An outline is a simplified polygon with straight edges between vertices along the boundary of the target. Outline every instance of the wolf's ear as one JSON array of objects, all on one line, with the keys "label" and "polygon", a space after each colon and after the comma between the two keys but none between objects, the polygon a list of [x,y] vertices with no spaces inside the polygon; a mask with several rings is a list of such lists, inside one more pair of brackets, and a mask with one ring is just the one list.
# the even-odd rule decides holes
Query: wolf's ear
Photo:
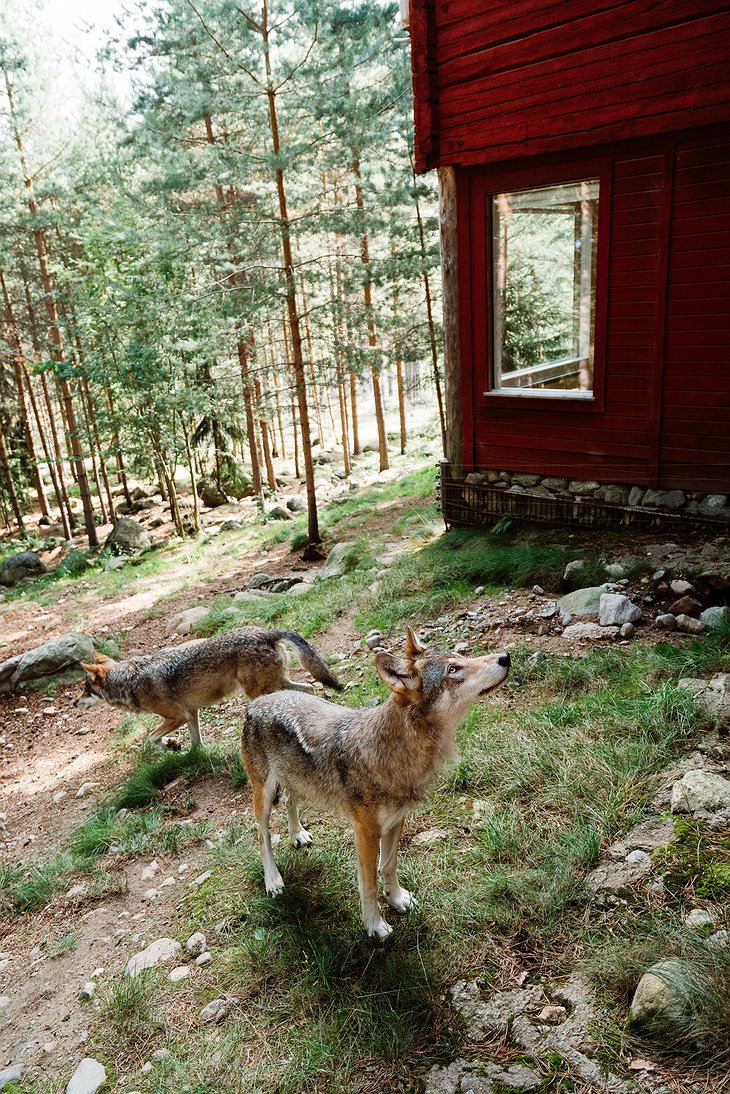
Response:
[{"label": "wolf's ear", "polygon": [[94,661],[98,664],[112,664],[113,659],[102,653],[97,651],[93,652]]},{"label": "wolf's ear", "polygon": [[409,625],[406,628],[406,643],[405,652],[407,660],[411,660],[420,655],[425,653],[427,648],[421,643],[416,634]]},{"label": "wolf's ear", "polygon": [[419,679],[417,673],[413,671],[412,666],[408,662],[389,653],[381,652],[375,656],[376,667],[381,677],[391,691],[398,695],[406,695],[418,685]]},{"label": "wolf's ear", "polygon": [[80,663],[82,668],[84,669],[89,676],[102,680],[108,675],[108,666],[99,664],[94,664]]}]

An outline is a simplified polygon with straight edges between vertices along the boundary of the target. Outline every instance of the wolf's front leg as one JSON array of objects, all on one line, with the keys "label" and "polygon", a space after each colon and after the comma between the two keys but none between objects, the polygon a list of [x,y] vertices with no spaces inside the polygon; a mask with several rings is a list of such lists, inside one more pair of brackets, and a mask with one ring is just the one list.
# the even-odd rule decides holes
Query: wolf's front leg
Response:
[{"label": "wolf's front leg", "polygon": [[378,902],[378,849],[380,837],[380,829],[376,820],[369,815],[363,817],[353,817],[358,865],[358,884],[360,896],[363,923],[369,936],[383,940],[392,933],[392,927],[382,918]]},{"label": "wolf's front leg", "polygon": [[404,914],[411,910],[417,903],[415,897],[407,890],[400,886],[396,871],[398,847],[403,827],[403,818],[389,828],[384,829],[380,843],[380,871],[382,875],[385,895],[391,907],[399,913]]},{"label": "wolf's front leg", "polygon": [[192,747],[200,747],[202,744],[202,738],[200,728],[199,713],[196,709],[189,717],[187,723]]},{"label": "wolf's front leg", "polygon": [[304,828],[301,822],[298,811],[298,802],[296,796],[290,791],[287,796],[287,805],[288,827],[290,842],[295,849],[299,849],[312,843],[312,837],[308,831]]}]

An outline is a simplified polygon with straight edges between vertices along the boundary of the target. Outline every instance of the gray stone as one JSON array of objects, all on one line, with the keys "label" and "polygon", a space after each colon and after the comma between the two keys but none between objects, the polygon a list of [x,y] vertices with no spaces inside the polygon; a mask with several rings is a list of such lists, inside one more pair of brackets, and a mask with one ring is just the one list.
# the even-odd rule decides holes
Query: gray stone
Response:
[{"label": "gray stone", "polygon": [[548,477],[541,481],[542,486],[552,491],[563,491],[567,489],[567,482],[566,478]]},{"label": "gray stone", "polygon": [[578,617],[591,614],[595,614],[599,612],[601,597],[605,594],[611,592],[611,586],[606,584],[578,589],[560,598],[558,602],[559,611]]},{"label": "gray stone", "polygon": [[268,573],[262,572],[256,572],[249,580],[247,584],[249,589],[258,589],[269,585],[274,579]]},{"label": "gray stone", "polygon": [[139,522],[129,517],[123,517],[115,523],[104,545],[104,550],[116,555],[132,555],[150,549],[152,542],[149,533]]},{"label": "gray stone", "polygon": [[109,559],[104,568],[106,572],[113,572],[124,567],[130,560],[129,556],[123,555],[116,556]]},{"label": "gray stone", "polygon": [[22,1065],[13,1065],[0,1071],[0,1091],[9,1084],[18,1080],[22,1077]]},{"label": "gray stone", "polygon": [[569,562],[566,566],[564,571],[562,580],[565,587],[572,589],[581,588],[582,577],[587,565],[586,561],[581,559],[576,559]]},{"label": "gray stone", "polygon": [[730,673],[717,673],[708,681],[698,678],[687,678],[680,680],[678,686],[684,688],[690,692],[698,705],[710,716],[720,721],[730,720]]},{"label": "gray stone", "polygon": [[206,949],[206,935],[202,932],[194,932],[187,940],[185,944],[185,949],[187,953],[194,957],[200,956]]},{"label": "gray stone", "polygon": [[684,925],[693,930],[701,930],[704,928],[713,928],[716,924],[716,917],[709,909],[696,908],[689,912],[684,918]]},{"label": "gray stone", "polygon": [[707,939],[707,944],[712,948],[716,949],[727,948],[730,944],[730,930],[722,929],[710,935]]},{"label": "gray stone", "polygon": [[[81,662],[89,662],[93,659],[94,643],[93,638],[87,634],[71,632],[53,639],[23,654],[18,662],[9,680],[9,691],[14,690],[22,683],[62,672],[69,669],[78,669]],[[4,674],[3,670],[4,666],[0,666],[0,680]]]},{"label": "gray stone", "polygon": [[317,582],[329,580],[343,576],[356,568],[358,560],[358,552],[355,544],[339,543],[333,546],[328,555],[325,563],[315,578]]},{"label": "gray stone", "polygon": [[295,513],[305,511],[307,508],[307,503],[305,499],[300,496],[293,496],[286,499],[286,506],[289,511]]},{"label": "gray stone", "polygon": [[708,608],[701,612],[699,618],[702,623],[710,629],[715,629],[725,624],[730,623],[730,607],[716,605]]},{"label": "gray stone", "polygon": [[605,640],[616,638],[620,632],[618,627],[614,626],[605,626],[592,622],[584,622],[568,625],[563,632],[563,637],[567,639],[584,640]]},{"label": "gray stone", "polygon": [[689,615],[698,618],[702,610],[702,603],[694,597],[686,595],[679,598],[672,603],[667,609],[668,612],[676,616],[683,615]]},{"label": "gray stone", "polygon": [[628,1020],[630,1027],[635,1028],[647,1027],[658,1035],[669,1035],[673,1033],[684,1033],[686,1029],[686,1020],[689,1015],[687,999],[687,980],[688,966],[678,958],[668,958],[652,966],[640,979],[630,1006]]},{"label": "gray stone", "polygon": [[511,1020],[526,1010],[544,1002],[543,989],[539,986],[497,992],[488,1001],[484,1001],[478,984],[473,981],[459,981],[451,988],[450,993],[454,1007],[462,1014],[467,1024],[467,1035],[470,1040],[480,1041],[493,1034],[503,1035],[508,1032]]},{"label": "gray stone", "polygon": [[301,581],[289,587],[287,591],[287,595],[294,596],[300,596],[310,591],[312,587],[310,584]]},{"label": "gray stone", "polygon": [[642,506],[646,490],[643,487],[633,486],[629,493],[629,505],[633,507]]},{"label": "gray stone", "polygon": [[494,1094],[498,1091],[502,1094],[506,1090],[522,1091],[526,1094],[542,1088],[542,1078],[540,1074],[522,1064],[512,1064],[506,1067],[484,1060],[467,1061],[460,1058],[445,1067],[433,1067],[427,1078],[425,1094]]},{"label": "gray stone", "polygon": [[373,650],[377,648],[381,645],[382,635],[380,631],[375,630],[370,632],[365,639],[365,644],[369,649]]},{"label": "gray stone", "polygon": [[19,654],[1,663],[0,664],[0,695],[8,694],[12,692],[13,688],[11,684],[11,680],[22,659],[23,654]]},{"label": "gray stone", "polygon": [[698,619],[686,614],[678,614],[676,618],[677,629],[683,633],[696,635],[704,633],[708,627]]},{"label": "gray stone", "polygon": [[208,950],[199,955],[195,959],[195,965],[199,967],[206,967],[212,963],[212,955]]},{"label": "gray stone", "polygon": [[218,1024],[222,1022],[226,1017],[228,1013],[228,1005],[225,999],[217,998],[208,1003],[200,1012],[200,1019],[202,1023],[207,1024],[213,1023]]},{"label": "gray stone", "polygon": [[13,587],[23,580],[36,578],[47,572],[46,568],[40,558],[34,552],[24,551],[7,558],[0,568],[0,586]]},{"label": "gray stone", "polygon": [[568,490],[572,495],[583,495],[592,494],[601,487],[599,482],[591,480],[574,480],[569,483]]},{"label": "gray stone", "polygon": [[411,845],[427,848],[432,847],[438,842],[449,837],[450,833],[449,830],[434,828],[417,833],[411,838]]},{"label": "gray stone", "polygon": [[687,772],[672,786],[670,808],[672,813],[694,813],[698,811],[713,813],[730,807],[730,781],[717,773],[696,769]]},{"label": "gray stone", "polygon": [[628,639],[632,638],[636,634],[636,628],[632,623],[628,622],[622,625],[620,629],[620,637],[623,639]]},{"label": "gray stone", "polygon": [[84,1058],[74,1072],[66,1087],[66,1094],[94,1094],[106,1083],[106,1070],[99,1062],[92,1058]]},{"label": "gray stone", "polygon": [[125,974],[134,978],[144,970],[154,968],[167,963],[178,957],[182,951],[180,943],[170,938],[163,937],[150,944],[142,951],[129,959],[125,968]]},{"label": "gray stone", "polygon": [[670,590],[679,597],[694,593],[695,589],[693,585],[684,579],[675,579],[670,582]]},{"label": "gray stone", "polygon": [[540,480],[540,476],[535,474],[517,473],[512,474],[512,482],[525,487],[533,487],[537,485]]},{"label": "gray stone", "polygon": [[167,632],[185,635],[189,634],[197,624],[208,615],[210,610],[209,606],[203,605],[193,607],[178,613],[172,617],[167,626]]},{"label": "gray stone", "polygon": [[601,892],[620,894],[630,891],[647,878],[651,871],[651,862],[646,852],[638,851],[631,854],[639,854],[641,858],[616,862],[604,862],[594,869],[585,879],[585,884],[588,890],[594,894]]},{"label": "gray stone", "polygon": [[219,488],[213,480],[204,476],[196,482],[196,491],[205,506],[209,508],[215,508],[228,503],[228,497],[222,488]]},{"label": "gray stone", "polygon": [[613,593],[605,593],[600,597],[599,606],[599,621],[602,626],[620,626],[626,623],[633,623],[641,617],[641,611],[626,595]]},{"label": "gray stone", "polygon": [[292,512],[287,508],[281,505],[277,505],[267,511],[266,514],[267,519],[271,520],[288,521],[293,519]]},{"label": "gray stone", "polygon": [[470,472],[465,478],[465,482],[469,485],[480,485],[486,482],[487,480],[486,476],[479,472]]},{"label": "gray stone", "polygon": [[711,517],[719,515],[725,507],[728,499],[726,495],[708,495],[698,504],[698,510],[700,514]]},{"label": "gray stone", "polygon": [[176,983],[181,982],[189,977],[189,970],[187,966],[179,966],[170,971],[169,977],[171,982]]},{"label": "gray stone", "polygon": [[677,629],[677,621],[675,616],[670,613],[661,613],[656,617],[655,624],[661,629],[672,631]]},{"label": "gray stone", "polygon": [[245,526],[239,521],[230,519],[223,522],[220,527],[220,532],[236,531],[241,529]]}]

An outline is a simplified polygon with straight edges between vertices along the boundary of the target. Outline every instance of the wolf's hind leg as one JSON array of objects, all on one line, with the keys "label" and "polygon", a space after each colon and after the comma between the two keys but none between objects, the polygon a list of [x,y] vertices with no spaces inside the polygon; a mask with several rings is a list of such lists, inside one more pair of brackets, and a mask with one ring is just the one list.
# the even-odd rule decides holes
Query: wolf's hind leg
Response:
[{"label": "wolf's hind leg", "polygon": [[403,914],[411,910],[417,903],[415,897],[407,890],[400,886],[396,872],[398,847],[403,827],[403,818],[383,831],[380,843],[380,871],[383,878],[385,896],[390,906],[396,911]]},{"label": "wolf's hind leg", "polygon": [[308,693],[312,694],[315,690],[313,686],[306,682],[302,683],[295,682],[290,680],[285,676],[282,681],[282,689]]},{"label": "wolf's hind leg", "polygon": [[261,857],[264,869],[264,876],[266,891],[271,896],[279,896],[283,890],[284,883],[274,859],[269,827],[271,812],[277,788],[277,781],[270,773],[263,783],[257,783],[253,788],[253,808],[258,827]]},{"label": "wolf's hind leg", "polygon": [[161,744],[162,738],[174,732],[184,724],[184,719],[173,717],[166,717],[149,733],[149,742],[156,744]]},{"label": "wolf's hind leg", "polygon": [[299,817],[298,808],[298,801],[293,792],[289,792],[287,798],[288,831],[291,843],[295,849],[299,849],[312,843],[312,837],[308,831],[304,828]]},{"label": "wolf's hind leg", "polygon": [[202,738],[200,730],[199,711],[192,712],[187,721],[192,747],[201,747],[202,743]]}]

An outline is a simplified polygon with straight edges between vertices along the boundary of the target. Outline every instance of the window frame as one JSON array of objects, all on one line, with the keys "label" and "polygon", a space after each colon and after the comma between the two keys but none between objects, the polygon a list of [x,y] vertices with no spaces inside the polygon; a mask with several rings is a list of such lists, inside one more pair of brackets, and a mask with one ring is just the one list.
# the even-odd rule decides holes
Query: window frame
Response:
[{"label": "window frame", "polygon": [[[472,311],[475,326],[472,346],[478,402],[485,407],[522,408],[595,413],[603,411],[606,345],[612,167],[610,155],[588,156],[565,161],[532,165],[481,169],[472,175],[470,188],[471,230]],[[565,389],[558,393],[532,389],[495,389],[494,335],[495,321],[492,201],[500,193],[544,188],[597,178],[599,186],[599,211],[596,241],[596,277],[595,286],[593,388],[591,395]]]}]

